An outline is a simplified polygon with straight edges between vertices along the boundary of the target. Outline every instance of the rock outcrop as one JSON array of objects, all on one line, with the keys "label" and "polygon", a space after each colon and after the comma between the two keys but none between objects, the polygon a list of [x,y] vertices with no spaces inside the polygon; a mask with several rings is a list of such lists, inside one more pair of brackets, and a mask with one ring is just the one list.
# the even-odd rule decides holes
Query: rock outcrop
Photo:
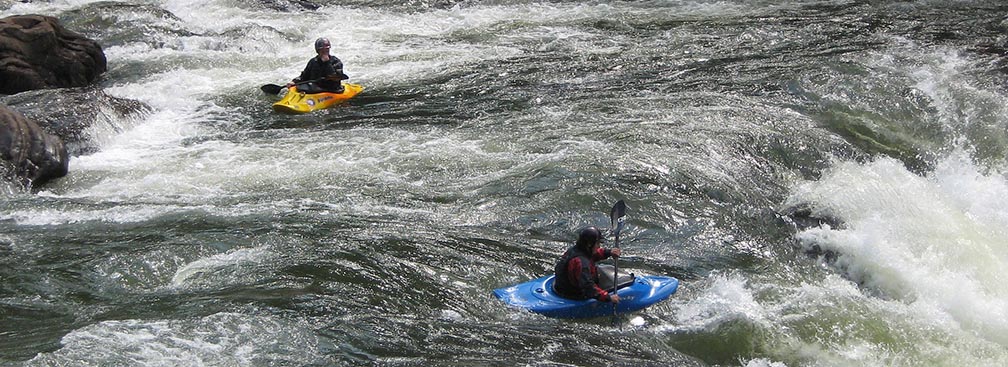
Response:
[{"label": "rock outcrop", "polygon": [[52,179],[61,177],[66,175],[68,170],[69,156],[63,142],[57,137],[42,130],[37,123],[28,119],[4,105],[0,105],[0,173],[6,180],[18,182],[27,187],[38,186]]},{"label": "rock outcrop", "polygon": [[[8,95],[38,89],[81,87],[92,85],[99,76],[107,70],[106,58],[99,44],[63,27],[56,18],[39,15],[20,15],[0,19],[0,95]],[[16,182],[26,187],[36,187],[50,180],[65,176],[68,170],[69,157],[67,148],[61,138],[44,129],[35,121],[11,109],[6,105],[0,104],[0,176],[10,182]],[[41,102],[58,103],[50,99]]]},{"label": "rock outcrop", "polygon": [[56,18],[39,15],[20,15],[0,19],[0,94],[15,94],[23,91],[48,88],[81,87],[89,85],[95,81],[99,75],[107,70],[107,62],[101,47],[96,41],[88,39],[63,27]]}]

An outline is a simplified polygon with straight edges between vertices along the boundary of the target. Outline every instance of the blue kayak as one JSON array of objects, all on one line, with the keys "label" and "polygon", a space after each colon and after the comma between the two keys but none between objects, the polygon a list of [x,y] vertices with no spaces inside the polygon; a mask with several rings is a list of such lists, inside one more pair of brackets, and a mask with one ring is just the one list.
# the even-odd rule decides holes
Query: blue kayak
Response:
[{"label": "blue kayak", "polygon": [[[546,316],[558,318],[588,318],[613,315],[613,308],[611,303],[598,301],[593,299],[585,300],[574,300],[560,297],[553,290],[554,275],[549,275],[533,280],[519,284],[494,290],[495,296],[509,305],[526,309]],[[621,284],[617,292],[621,300],[617,307],[616,312],[620,314],[640,310],[666,299],[676,292],[680,281],[676,278],[661,276],[634,276],[627,280],[621,279]]]}]

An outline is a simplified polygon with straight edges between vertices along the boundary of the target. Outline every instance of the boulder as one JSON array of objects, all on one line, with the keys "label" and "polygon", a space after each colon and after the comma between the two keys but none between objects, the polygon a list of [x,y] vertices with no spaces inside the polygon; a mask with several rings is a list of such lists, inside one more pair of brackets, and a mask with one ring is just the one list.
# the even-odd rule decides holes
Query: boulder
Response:
[{"label": "boulder", "polygon": [[96,41],[88,39],[63,27],[56,18],[39,15],[20,15],[0,19],[0,94],[13,94],[29,90],[49,88],[78,87],[86,86],[94,82],[100,74],[107,70],[107,62],[101,47]]},{"label": "boulder", "polygon": [[40,186],[49,180],[65,176],[68,171],[69,155],[61,139],[44,131],[37,123],[10,109],[5,105],[0,105],[0,173],[6,180],[19,182],[26,187]]}]

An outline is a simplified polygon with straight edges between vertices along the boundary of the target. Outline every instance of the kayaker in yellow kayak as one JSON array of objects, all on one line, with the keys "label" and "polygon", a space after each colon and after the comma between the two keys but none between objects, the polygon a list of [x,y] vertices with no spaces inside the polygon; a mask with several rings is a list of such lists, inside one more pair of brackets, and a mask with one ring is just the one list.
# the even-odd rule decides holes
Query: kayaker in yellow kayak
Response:
[{"label": "kayaker in yellow kayak", "polygon": [[343,87],[341,81],[349,78],[343,71],[343,63],[336,57],[330,54],[331,42],[325,38],[318,38],[314,44],[317,56],[310,59],[300,76],[287,83],[286,87],[290,88],[302,81],[317,80],[309,83],[298,84],[298,90],[307,93],[331,92],[338,93],[343,93]]}]

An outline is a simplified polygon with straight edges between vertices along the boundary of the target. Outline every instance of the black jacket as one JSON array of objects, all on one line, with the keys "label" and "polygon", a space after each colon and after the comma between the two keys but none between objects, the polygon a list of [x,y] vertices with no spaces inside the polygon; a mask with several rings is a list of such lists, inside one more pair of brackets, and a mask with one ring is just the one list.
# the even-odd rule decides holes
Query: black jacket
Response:
[{"label": "black jacket", "polygon": [[[309,61],[299,77],[294,79],[295,82],[320,79],[325,78],[331,75],[336,75],[335,79],[325,79],[311,84],[320,89],[325,90],[338,92],[343,90],[340,81],[348,78],[343,71],[343,64],[337,57],[330,55],[329,61],[322,61],[319,55]],[[302,90],[308,88],[298,88]]]}]

